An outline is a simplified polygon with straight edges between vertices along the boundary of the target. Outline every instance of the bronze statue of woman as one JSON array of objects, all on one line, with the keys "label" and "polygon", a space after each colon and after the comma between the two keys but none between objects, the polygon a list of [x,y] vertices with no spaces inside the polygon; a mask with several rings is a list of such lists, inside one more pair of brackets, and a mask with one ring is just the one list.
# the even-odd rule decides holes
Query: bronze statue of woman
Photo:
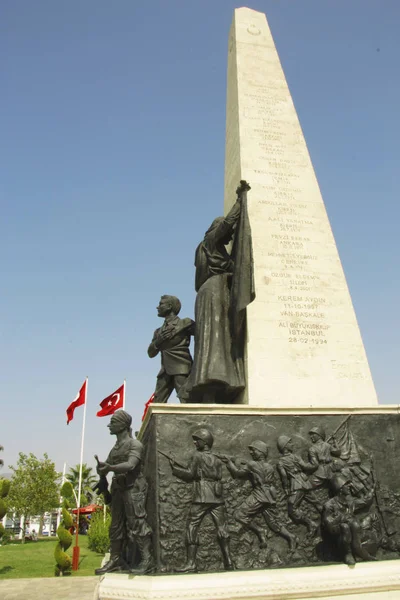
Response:
[{"label": "bronze statue of woman", "polygon": [[[194,361],[187,385],[190,402],[209,403],[233,403],[245,386],[245,377],[243,361],[245,314],[246,306],[255,299],[250,223],[247,214],[247,192],[250,188],[246,181],[241,181],[237,191],[236,202],[227,215],[214,220],[197,248],[195,258],[195,287],[197,294],[195,306],[195,338]],[[231,254],[227,248],[233,237],[234,241]]]}]

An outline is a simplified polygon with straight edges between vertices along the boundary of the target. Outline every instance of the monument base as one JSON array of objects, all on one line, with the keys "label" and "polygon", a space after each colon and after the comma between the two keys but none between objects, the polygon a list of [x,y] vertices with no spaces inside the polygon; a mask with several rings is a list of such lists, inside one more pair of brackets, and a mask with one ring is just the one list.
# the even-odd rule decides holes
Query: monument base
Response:
[{"label": "monument base", "polygon": [[294,600],[298,599],[307,600],[322,598],[326,600],[354,600],[358,599],[373,600],[397,600],[400,596],[400,559],[375,563],[360,563],[353,567],[338,565],[284,569],[228,572],[200,574],[145,576],[131,576],[123,574],[108,574],[102,577],[98,585],[94,600],[247,600],[252,599]]},{"label": "monument base", "polygon": [[[263,407],[236,405],[182,405],[152,405],[139,433],[145,449],[144,473],[148,483],[147,515],[152,531],[153,552],[156,572],[163,575],[175,573],[184,567],[190,571],[195,566],[198,574],[229,570],[232,563],[237,571],[291,568],[298,574],[300,568],[355,562],[366,561],[371,569],[374,561],[392,561],[400,558],[400,477],[398,469],[398,454],[400,446],[400,419],[397,405],[342,409],[270,409]],[[210,438],[211,449],[203,453],[195,438],[199,434]]]},{"label": "monument base", "polygon": [[[111,573],[100,578],[95,600],[139,599],[144,600],[231,600],[265,599],[284,600],[339,599],[394,600],[400,598],[400,504],[398,462],[400,439],[399,405],[330,409],[268,409],[264,407],[236,405],[155,405],[150,406],[139,435],[145,447],[144,473],[148,482],[147,514],[152,533],[155,574],[145,576]],[[215,511],[215,502],[203,505],[195,496],[199,489],[211,489],[209,483],[199,488],[203,475],[193,471],[193,456],[198,456],[199,446],[193,444],[192,433],[210,431],[213,441],[210,454],[220,461],[220,491],[223,508]],[[290,454],[296,455],[296,465],[309,465],[319,457],[316,447],[325,448],[324,461],[300,480],[308,482],[294,511],[290,504],[293,500],[293,492],[282,479],[282,470],[288,463],[283,444],[292,439]],[[351,484],[347,496],[342,496],[334,511],[342,511],[343,523],[351,523],[357,532],[350,543],[356,565],[348,567],[338,529],[330,529],[328,516],[332,511],[332,501],[338,492],[333,483],[337,473]],[[187,562],[190,534],[194,538],[196,573],[179,574],[175,571]],[[235,477],[226,460],[229,456],[242,474],[247,470],[268,476],[259,489],[256,479]],[[255,505],[260,490],[273,493],[267,507]],[[263,471],[250,449],[258,446],[264,448]],[[223,571],[227,552],[236,567],[235,571]],[[318,446],[319,436],[323,436],[325,446]],[[251,530],[245,528],[248,521],[254,526]],[[332,457],[326,449],[326,445],[331,445]],[[200,523],[194,524],[200,510]],[[172,464],[180,465],[179,469],[170,468]]]}]

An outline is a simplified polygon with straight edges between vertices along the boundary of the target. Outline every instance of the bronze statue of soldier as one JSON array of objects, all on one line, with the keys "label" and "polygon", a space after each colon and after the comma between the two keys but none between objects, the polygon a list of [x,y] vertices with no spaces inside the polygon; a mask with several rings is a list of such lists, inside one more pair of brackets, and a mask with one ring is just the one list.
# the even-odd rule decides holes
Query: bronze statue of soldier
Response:
[{"label": "bronze statue of soldier", "polygon": [[[133,438],[131,429],[132,417],[122,409],[113,414],[108,426],[111,435],[116,435],[117,441],[111,450],[105,462],[98,462],[97,471],[100,477],[98,488],[104,495],[106,502],[111,503],[110,550],[110,560],[101,568],[95,570],[96,575],[121,570],[126,566],[122,556],[126,543],[136,544],[140,551],[141,559],[139,565],[135,568],[130,568],[130,572],[134,574],[145,574],[151,572],[154,568],[151,537],[152,531],[147,521],[146,509],[147,485],[146,479],[142,473],[143,447],[140,441]],[[112,484],[109,492],[106,477],[109,472],[113,473]]]},{"label": "bronze statue of soldier", "polygon": [[222,493],[222,474],[223,462],[211,450],[213,443],[213,437],[210,431],[204,427],[191,434],[196,450],[189,464],[186,468],[177,463],[172,455],[167,455],[174,475],[184,481],[193,483],[193,496],[187,524],[186,535],[187,563],[181,567],[175,568],[176,572],[192,573],[197,571],[196,559],[198,544],[198,533],[201,523],[206,515],[210,514],[217,531],[217,536],[223,559],[225,570],[231,570],[235,568],[231,557],[229,544],[230,540],[227,524],[224,499]]},{"label": "bronze statue of soldier", "polygon": [[154,403],[166,403],[174,388],[181,402],[187,402],[187,394],[185,390],[185,385],[192,366],[192,359],[189,348],[191,335],[194,335],[194,321],[189,318],[180,319],[178,315],[181,309],[181,302],[177,297],[169,295],[163,295],[157,308],[158,316],[165,319],[163,325],[154,331],[153,338],[148,348],[148,357],[153,358],[161,352],[161,368],[158,374],[154,398]]}]

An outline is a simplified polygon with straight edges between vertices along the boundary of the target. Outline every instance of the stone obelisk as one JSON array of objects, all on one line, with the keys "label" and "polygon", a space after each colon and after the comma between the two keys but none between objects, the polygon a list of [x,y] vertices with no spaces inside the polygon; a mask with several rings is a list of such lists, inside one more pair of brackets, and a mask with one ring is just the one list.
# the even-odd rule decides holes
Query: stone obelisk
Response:
[{"label": "stone obelisk", "polygon": [[225,190],[225,213],[235,200],[235,190],[240,179],[246,179],[253,188],[249,194],[249,213],[252,230],[256,285],[256,299],[247,309],[247,390],[242,400],[245,404],[269,407],[349,407],[377,405],[377,398],[361,336],[333,235],[303,134],[265,15],[247,8],[235,9],[229,40],[226,134]]}]

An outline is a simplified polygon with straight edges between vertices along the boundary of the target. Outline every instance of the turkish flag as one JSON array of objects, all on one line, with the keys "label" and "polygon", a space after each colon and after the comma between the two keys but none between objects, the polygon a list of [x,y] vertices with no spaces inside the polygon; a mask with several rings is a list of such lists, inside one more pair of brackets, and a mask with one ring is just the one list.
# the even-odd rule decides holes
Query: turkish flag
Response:
[{"label": "turkish flag", "polygon": [[155,394],[154,392],[149,399],[145,404],[145,407],[144,412],[142,417],[142,421],[143,421],[149,408],[149,405],[154,402]]},{"label": "turkish flag", "polygon": [[109,416],[119,409],[121,409],[124,407],[125,387],[125,382],[121,387],[117,389],[114,393],[107,397],[100,403],[101,409],[96,416],[100,417]]},{"label": "turkish flag", "polygon": [[87,381],[86,379],[75,399],[68,407],[66,411],[67,417],[67,424],[69,424],[69,422],[73,420],[75,407],[76,408],[85,404],[86,400],[86,395]]}]

